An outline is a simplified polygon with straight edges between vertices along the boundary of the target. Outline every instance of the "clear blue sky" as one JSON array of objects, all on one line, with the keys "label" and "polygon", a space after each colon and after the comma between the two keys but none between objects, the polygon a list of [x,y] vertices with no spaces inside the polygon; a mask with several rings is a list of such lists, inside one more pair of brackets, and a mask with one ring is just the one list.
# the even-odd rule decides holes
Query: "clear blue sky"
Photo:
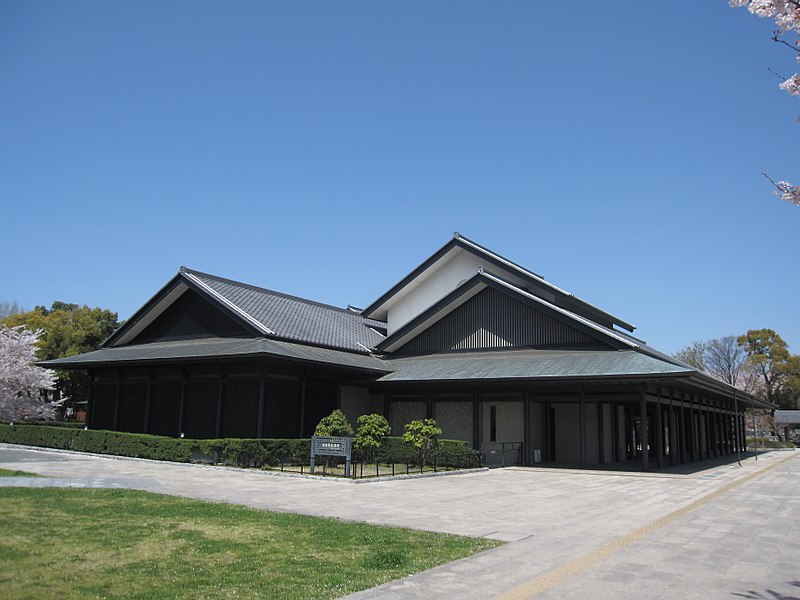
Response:
[{"label": "clear blue sky", "polygon": [[761,171],[798,183],[798,101],[779,90],[767,67],[789,74],[797,68],[790,55],[769,39],[774,24],[728,7],[727,0],[524,2],[36,2],[7,0],[0,5],[0,184],[3,222],[0,301],[17,301],[28,309],[60,300],[110,308],[126,319],[183,266],[336,305],[367,305],[459,231],[581,297],[640,326],[636,333],[663,351],[675,352],[689,342],[772,327],[800,354],[799,283],[800,209],[773,198]]}]

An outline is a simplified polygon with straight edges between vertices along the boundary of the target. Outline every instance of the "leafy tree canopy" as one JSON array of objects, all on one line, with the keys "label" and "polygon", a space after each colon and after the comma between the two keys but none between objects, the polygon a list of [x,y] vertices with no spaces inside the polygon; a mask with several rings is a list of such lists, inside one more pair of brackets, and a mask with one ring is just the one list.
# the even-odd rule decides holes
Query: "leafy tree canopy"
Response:
[{"label": "leafy tree canopy", "polygon": [[738,342],[747,352],[748,358],[759,378],[761,383],[761,394],[766,400],[775,404],[782,408],[795,408],[800,397],[800,387],[795,387],[800,380],[800,357],[792,356],[785,341],[773,329],[754,329],[739,337]]},{"label": "leafy tree canopy", "polygon": [[405,425],[405,430],[402,437],[403,441],[416,449],[420,466],[424,465],[430,452],[435,449],[438,444],[438,438],[442,433],[442,429],[438,427],[434,419],[425,419],[423,420],[415,420]]},{"label": "leafy tree canopy", "polygon": [[348,437],[353,435],[353,430],[345,414],[339,409],[335,409],[331,414],[321,419],[316,428],[314,434],[316,436]]},{"label": "leafy tree canopy", "polygon": [[355,448],[365,450],[373,459],[384,437],[390,434],[391,430],[390,424],[384,416],[379,414],[366,414],[358,417],[357,422],[358,429],[354,438],[353,444]]},{"label": "leafy tree canopy", "polygon": [[[38,305],[31,311],[10,315],[0,322],[9,327],[23,326],[32,331],[43,330],[38,342],[38,359],[43,360],[51,360],[97,350],[119,325],[117,313],[106,309],[57,301],[49,309]],[[85,401],[88,396],[88,384],[84,373],[78,372],[57,371],[56,376],[58,388],[73,401]]]}]

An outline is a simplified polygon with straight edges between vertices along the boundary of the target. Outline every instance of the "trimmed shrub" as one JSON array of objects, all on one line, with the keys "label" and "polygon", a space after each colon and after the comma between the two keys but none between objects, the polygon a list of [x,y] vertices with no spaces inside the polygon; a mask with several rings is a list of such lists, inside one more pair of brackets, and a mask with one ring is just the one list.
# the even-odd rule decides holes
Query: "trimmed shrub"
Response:
[{"label": "trimmed shrub", "polygon": [[435,419],[425,419],[423,420],[414,420],[405,425],[405,431],[402,437],[403,441],[416,450],[419,465],[423,465],[428,463],[431,455],[438,448],[438,436],[442,434],[442,429],[437,426]]},{"label": "trimmed shrub", "polygon": [[353,429],[346,416],[340,409],[335,409],[327,416],[321,419],[315,429],[314,436],[349,437],[353,435]]},{"label": "trimmed shrub", "polygon": [[[467,442],[459,440],[439,440],[437,449],[428,456],[429,465],[435,461],[438,465],[469,468],[481,466],[480,453],[472,449]],[[412,464],[417,463],[418,457],[416,449],[405,443],[401,437],[386,437],[382,439],[381,445],[377,452],[377,462],[384,464]],[[370,455],[362,450],[354,449],[354,461],[370,462],[374,460]]]},{"label": "trimmed shrub", "polygon": [[[188,439],[102,430],[86,430],[78,428],[22,424],[0,424],[0,442],[122,456],[179,462],[201,462],[246,467],[308,464],[310,452],[310,439]],[[480,465],[480,455],[465,442],[453,440],[440,440],[436,451],[430,456],[430,460],[444,466],[473,467]],[[397,437],[384,437],[377,453],[377,461],[381,463],[409,464],[416,462],[416,451]],[[353,456],[355,461],[374,460],[356,449]]]},{"label": "trimmed shrub", "polygon": [[374,461],[384,438],[389,435],[391,431],[390,424],[384,416],[379,414],[368,414],[359,416],[357,420],[358,428],[355,436],[353,440],[353,448],[362,452],[372,461]]},{"label": "trimmed shrub", "polygon": [[220,463],[228,465],[261,467],[265,465],[292,464],[304,464],[308,462],[310,450],[310,439],[188,439],[101,430],[92,430],[34,425],[10,425],[0,424],[0,442],[37,446],[113,455],[179,462],[201,462]]}]

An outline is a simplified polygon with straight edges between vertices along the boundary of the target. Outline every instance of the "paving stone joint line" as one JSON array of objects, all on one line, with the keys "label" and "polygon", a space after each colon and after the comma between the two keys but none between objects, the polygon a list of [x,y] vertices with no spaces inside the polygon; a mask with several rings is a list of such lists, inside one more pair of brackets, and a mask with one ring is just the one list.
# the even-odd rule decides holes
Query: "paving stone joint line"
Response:
[{"label": "paving stone joint line", "polygon": [[736,480],[648,524],[625,536],[619,538],[584,556],[569,562],[537,577],[521,584],[505,593],[495,596],[494,600],[524,600],[530,598],[572,575],[602,560],[623,548],[641,539],[687,514],[705,505],[733,489],[762,475],[796,456],[793,454],[774,463],[760,470]]}]

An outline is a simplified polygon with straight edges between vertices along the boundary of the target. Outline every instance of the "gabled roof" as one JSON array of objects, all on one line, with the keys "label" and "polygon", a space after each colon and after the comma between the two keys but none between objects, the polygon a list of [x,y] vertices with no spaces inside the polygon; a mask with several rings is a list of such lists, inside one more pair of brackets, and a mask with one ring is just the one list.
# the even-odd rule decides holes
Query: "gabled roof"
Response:
[{"label": "gabled roof", "polygon": [[545,290],[556,299],[555,303],[574,312],[582,314],[588,318],[607,322],[632,332],[635,326],[579,298],[573,294],[548,282],[542,277],[474,242],[456,232],[453,238],[378,299],[364,309],[363,314],[368,317],[383,318],[387,306],[417,279],[424,276],[425,272],[450,259],[455,252],[463,251],[471,253],[490,265],[503,269],[528,282],[532,288],[528,291],[535,292],[537,288]]},{"label": "gabled roof", "polygon": [[105,342],[104,347],[116,347],[128,344],[185,292],[190,289],[197,293],[239,322],[256,336],[366,354],[384,338],[385,323],[364,317],[360,313],[315,302],[182,267],[177,275]]},{"label": "gabled roof", "polygon": [[520,301],[541,310],[607,344],[615,348],[638,348],[639,346],[627,336],[622,335],[614,330],[600,325],[589,319],[560,307],[520,288],[481,268],[474,276],[460,285],[453,291],[394,332],[375,347],[379,351],[393,352],[486,288],[491,287]]}]

